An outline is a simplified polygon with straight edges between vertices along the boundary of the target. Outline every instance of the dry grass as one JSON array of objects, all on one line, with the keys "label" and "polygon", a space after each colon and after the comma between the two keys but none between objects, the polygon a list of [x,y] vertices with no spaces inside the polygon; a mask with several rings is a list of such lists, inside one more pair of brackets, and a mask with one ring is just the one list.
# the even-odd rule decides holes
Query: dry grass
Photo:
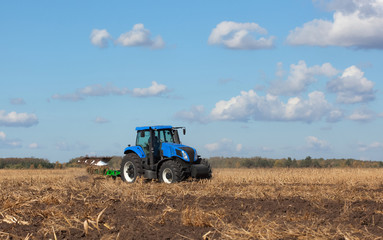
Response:
[{"label": "dry grass", "polygon": [[120,181],[98,176],[88,176],[84,169],[68,169],[64,170],[0,170],[0,239],[73,239],[84,237],[96,239],[271,239],[382,239],[383,231],[383,171],[379,169],[220,169],[214,170],[214,178],[209,181],[190,181],[172,185],[160,184],[156,182],[146,182],[141,180],[134,184],[127,184]]}]

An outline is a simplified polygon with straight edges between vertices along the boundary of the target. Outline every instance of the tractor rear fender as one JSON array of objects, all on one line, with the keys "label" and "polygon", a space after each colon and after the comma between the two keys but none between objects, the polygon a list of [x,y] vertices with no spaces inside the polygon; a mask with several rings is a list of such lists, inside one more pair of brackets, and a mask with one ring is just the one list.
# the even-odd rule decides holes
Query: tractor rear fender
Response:
[{"label": "tractor rear fender", "polygon": [[140,158],[144,158],[146,157],[145,153],[142,148],[141,146],[133,146],[125,148],[124,153],[125,154],[132,153],[130,152],[137,154]]}]

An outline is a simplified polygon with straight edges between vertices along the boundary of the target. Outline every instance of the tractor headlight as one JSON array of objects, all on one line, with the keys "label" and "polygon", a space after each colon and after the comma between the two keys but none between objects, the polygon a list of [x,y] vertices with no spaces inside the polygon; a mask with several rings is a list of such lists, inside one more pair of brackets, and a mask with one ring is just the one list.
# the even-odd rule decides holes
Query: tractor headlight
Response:
[{"label": "tractor headlight", "polygon": [[189,161],[189,158],[186,152],[182,150],[182,156],[185,160]]}]

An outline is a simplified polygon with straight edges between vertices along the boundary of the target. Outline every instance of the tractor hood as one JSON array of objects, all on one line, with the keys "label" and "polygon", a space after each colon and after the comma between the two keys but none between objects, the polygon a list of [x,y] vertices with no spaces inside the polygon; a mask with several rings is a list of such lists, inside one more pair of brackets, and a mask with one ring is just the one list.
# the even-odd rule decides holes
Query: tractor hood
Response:
[{"label": "tractor hood", "polygon": [[165,142],[161,144],[161,148],[163,156],[171,158],[172,157],[177,157],[182,159],[185,161],[189,162],[193,162],[198,159],[197,158],[197,153],[195,149],[191,147],[185,145],[173,143]]}]

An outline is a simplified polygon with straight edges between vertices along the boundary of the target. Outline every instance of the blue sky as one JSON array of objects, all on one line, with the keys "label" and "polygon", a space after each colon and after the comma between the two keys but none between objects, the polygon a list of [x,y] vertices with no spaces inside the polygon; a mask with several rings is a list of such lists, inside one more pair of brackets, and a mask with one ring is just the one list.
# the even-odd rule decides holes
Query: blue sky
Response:
[{"label": "blue sky", "polygon": [[316,0],[309,1],[219,1],[141,1],[134,3],[126,1],[9,1],[0,3],[0,157],[40,157],[55,161],[65,162],[74,157],[86,155],[123,155],[123,149],[129,144],[135,144],[135,126],[167,124],[187,127],[187,135],[183,137],[183,143],[195,147],[203,157],[220,156],[236,156],[245,157],[258,156],[274,158],[290,157],[299,159],[307,156],[329,158],[351,158],[369,160],[380,160],[383,152],[383,101],[382,97],[383,49],[383,1]]}]

